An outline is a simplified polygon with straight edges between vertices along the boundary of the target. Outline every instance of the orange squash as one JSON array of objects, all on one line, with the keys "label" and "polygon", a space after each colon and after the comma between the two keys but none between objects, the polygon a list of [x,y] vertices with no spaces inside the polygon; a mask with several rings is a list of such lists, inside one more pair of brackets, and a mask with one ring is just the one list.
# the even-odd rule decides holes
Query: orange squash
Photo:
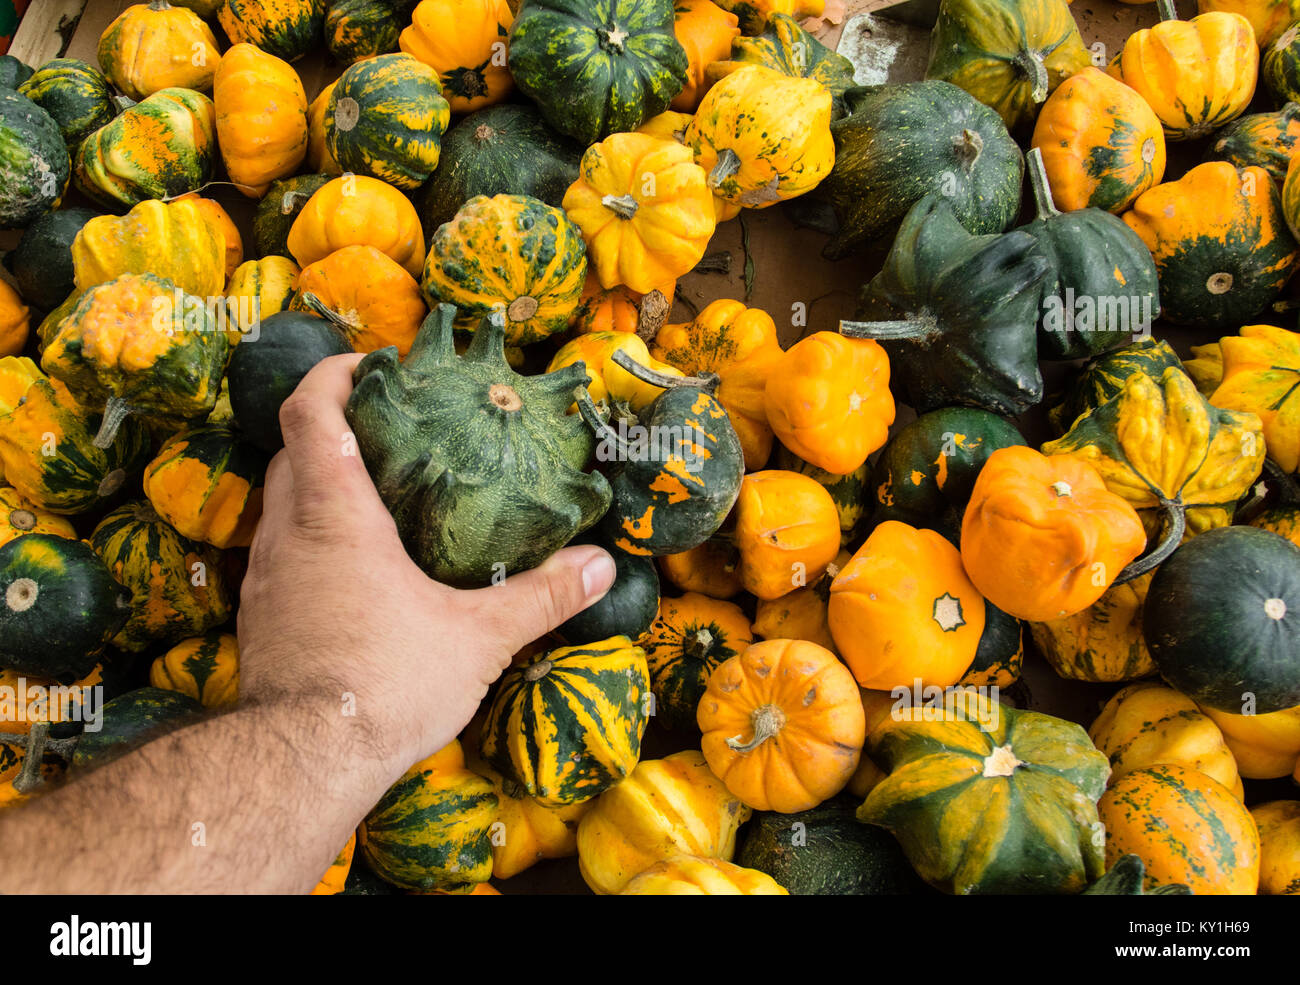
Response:
[{"label": "orange squash", "polygon": [[687,83],[670,104],[671,109],[681,112],[693,112],[712,82],[706,71],[711,62],[725,60],[730,57],[732,39],[740,35],[738,15],[722,9],[710,0],[677,0],[674,7],[674,34],[688,56]]},{"label": "orange squash", "polygon": [[1227,744],[1232,751],[1241,776],[1250,779],[1271,779],[1293,775],[1300,783],[1300,706],[1265,714],[1232,714],[1204,706],[1200,710],[1212,718],[1223,734]]},{"label": "orange squash", "polygon": [[410,347],[427,311],[416,280],[396,262],[373,246],[359,245],[345,247],[304,268],[299,276],[299,291],[291,305],[292,310],[309,310],[320,313],[319,308],[308,299],[308,295],[341,318],[340,326],[356,352],[368,352],[391,345],[396,346],[400,357],[404,356]]},{"label": "orange squash", "polygon": [[1138,854],[1146,864],[1146,889],[1177,882],[1189,886],[1195,895],[1255,895],[1259,883],[1260,843],[1257,827],[1250,813],[1228,788],[1203,773],[1182,766],[1165,764],[1135,770],[1122,776],[1101,796],[1097,811],[1106,833],[1105,857],[1108,868],[1126,854]]},{"label": "orange squash", "polygon": [[47,534],[74,539],[78,538],[75,529],[71,522],[32,503],[11,487],[0,485],[0,546],[20,536],[33,533]]},{"label": "orange squash", "polygon": [[796,472],[780,470],[766,470],[744,476],[735,508],[735,543],[740,555],[740,574],[743,588],[761,599],[776,599],[816,580],[834,559],[840,548],[839,514],[829,492],[813,478]]},{"label": "orange squash", "polygon": [[1224,11],[1240,14],[1250,22],[1260,49],[1267,48],[1284,33],[1288,26],[1300,18],[1300,0],[1196,0],[1198,13],[1203,14],[1213,11]]},{"label": "orange squash", "polygon": [[858,470],[872,453],[884,445],[895,416],[895,404],[889,388],[889,360],[883,348],[872,339],[851,339],[836,332],[820,331],[804,338],[789,348],[770,370],[765,390],[765,406],[768,423],[783,445],[811,464],[839,476]]},{"label": "orange squash", "polygon": [[655,864],[632,879],[619,895],[790,895],[787,891],[766,873],[720,860],[681,855],[676,855],[671,858]]},{"label": "orange squash", "polygon": [[691,322],[667,325],[657,334],[651,355],[692,376],[715,372],[721,380],[715,396],[728,412],[741,444],[747,470],[762,469],[771,454],[773,433],[767,417],[766,384],[783,353],[772,317],[760,308],[748,308],[740,301],[720,298],[706,306]]},{"label": "orange squash", "polygon": [[342,171],[329,149],[324,123],[326,109],[338,80],[324,87],[314,100],[309,104],[307,116],[308,126],[308,140],[305,161],[311,172],[340,176]]},{"label": "orange squash", "polygon": [[243,262],[244,250],[240,230],[224,207],[213,199],[201,197],[197,192],[190,192],[176,198],[173,202],[189,201],[193,203],[211,227],[221,233],[225,243],[225,275],[227,283],[237,269]]},{"label": "orange squash", "polygon": [[979,474],[962,521],[961,560],[974,585],[993,605],[1018,618],[1041,622],[1063,618],[1091,606],[1146,547],[1146,533],[1138,514],[1125,499],[1109,491],[1094,467],[1072,456],[1046,456],[1025,446],[1012,446],[994,451]]},{"label": "orange squash", "polygon": [[355,850],[356,838],[355,830],[348,841],[322,877],[317,886],[312,889],[310,895],[336,895],[343,891],[351,866]]},{"label": "orange squash", "polygon": [[711,539],[686,552],[659,556],[658,561],[660,572],[664,579],[684,592],[696,592],[714,599],[730,599],[742,590],[739,568],[739,554],[731,542],[720,539]]},{"label": "orange squash", "polygon": [[401,50],[437,70],[451,113],[467,113],[502,101],[515,87],[506,62],[506,37],[513,22],[513,14],[506,0],[422,0],[412,13],[411,24],[401,32],[398,43]]},{"label": "orange squash", "polygon": [[[608,289],[603,288],[593,267],[588,267],[579,301],[570,321],[570,327],[575,334],[616,331],[629,333],[643,330],[651,340],[663,325],[671,306],[675,291],[675,281],[666,283],[646,294],[633,291],[625,285],[617,285]],[[647,307],[646,300],[654,295],[657,290],[659,297]]]},{"label": "orange squash", "polygon": [[1222,338],[1219,344],[1222,361],[1222,379],[1209,400],[1215,407],[1255,413],[1261,420],[1267,455],[1287,474],[1300,470],[1300,397],[1295,393],[1300,386],[1300,334],[1270,325],[1249,325],[1241,328],[1239,334]]},{"label": "orange squash", "polygon": [[173,5],[162,0],[128,6],[105,30],[98,43],[98,61],[107,78],[130,99],[139,101],[164,88],[179,87],[205,92],[212,91],[214,73],[221,58],[213,32],[198,15],[180,5]]},{"label": "orange squash", "polygon": [[19,355],[25,347],[30,332],[29,308],[23,304],[20,295],[7,281],[0,280],[0,358]]},{"label": "orange squash", "polygon": [[301,79],[289,63],[247,42],[233,45],[222,57],[214,79],[214,98],[218,141],[230,180],[248,197],[259,198],[265,194],[272,181],[295,173],[305,157],[308,144],[308,103]]},{"label": "orange squash", "polygon": [[839,652],[861,686],[871,689],[911,688],[918,678],[927,686],[949,687],[959,682],[974,659],[986,622],[984,599],[963,570],[960,554],[946,538],[934,531],[914,528],[897,520],[880,523],[831,584],[827,620]]},{"label": "orange squash", "polygon": [[1261,843],[1259,894],[1300,896],[1300,800],[1280,800],[1257,805],[1250,810],[1257,824]]},{"label": "orange squash", "polygon": [[840,572],[849,562],[851,555],[842,549],[819,579],[777,599],[757,601],[752,629],[755,636],[762,639],[797,639],[812,642],[839,653],[829,628],[828,611],[831,585]]},{"label": "orange squash", "polygon": [[347,246],[372,246],[399,264],[416,279],[422,275],[426,254],[426,240],[418,214],[410,200],[394,187],[378,179],[363,175],[347,175],[326,183],[313,194],[296,217],[287,237],[287,247],[300,267],[306,267]]},{"label": "orange squash", "polygon": [[857,768],[865,736],[865,718],[857,687],[851,674],[830,650],[803,640],[771,640],[758,643],[720,665],[712,674],[696,715],[702,734],[701,748],[710,768],[743,803],[756,810],[790,813],[810,809],[842,790]]}]

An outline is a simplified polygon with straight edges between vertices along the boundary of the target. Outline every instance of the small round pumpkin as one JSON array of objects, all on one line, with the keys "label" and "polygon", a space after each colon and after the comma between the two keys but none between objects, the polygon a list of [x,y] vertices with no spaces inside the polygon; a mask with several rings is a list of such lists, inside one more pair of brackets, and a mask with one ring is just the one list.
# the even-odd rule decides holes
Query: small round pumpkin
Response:
[{"label": "small round pumpkin", "polygon": [[687,83],[670,103],[671,110],[692,114],[713,82],[706,71],[713,62],[725,60],[731,56],[732,40],[740,35],[738,17],[709,0],[677,0],[674,6],[674,34],[688,56]]},{"label": "small round pumpkin", "polygon": [[1260,49],[1267,48],[1285,31],[1290,24],[1300,18],[1300,3],[1295,0],[1196,0],[1197,11],[1202,14],[1214,11],[1226,11],[1241,14],[1250,22]]},{"label": "small round pumpkin", "polygon": [[743,588],[761,599],[776,599],[817,578],[835,558],[840,546],[839,514],[830,495],[815,479],[800,473],[782,470],[767,470],[745,475],[735,507],[735,544],[740,553],[740,575]]},{"label": "small round pumpkin", "polygon": [[325,113],[338,79],[325,86],[309,104],[307,113],[308,131],[308,141],[305,159],[307,165],[312,171],[333,176],[341,175],[342,171],[329,148],[325,126]]},{"label": "small round pumpkin", "polygon": [[349,175],[333,179],[315,191],[297,214],[288,232],[287,248],[300,267],[306,267],[347,246],[366,245],[374,247],[398,263],[413,277],[420,277],[424,269],[426,245],[425,235],[415,208],[407,197],[386,182],[363,175]]},{"label": "small round pumpkin", "polygon": [[534,343],[566,328],[581,294],[588,264],[581,231],[564,211],[525,195],[496,195],[471,197],[448,223],[441,226],[434,234],[421,285],[424,296],[431,305],[444,302],[457,306],[462,328],[473,329],[486,314],[499,310],[505,314],[507,346]]},{"label": "small round pumpkin", "polygon": [[1259,895],[1300,895],[1300,800],[1280,800],[1257,805],[1250,810],[1259,831],[1261,845]]},{"label": "small round pumpkin", "polygon": [[732,598],[742,590],[739,572],[739,553],[730,541],[723,539],[711,539],[685,552],[658,556],[658,561],[661,574],[666,581],[684,592],[697,592],[710,598],[723,600]]},{"label": "small round pumpkin", "polygon": [[657,863],[636,876],[621,891],[619,895],[790,895],[787,891],[766,873],[717,859],[704,859],[681,855]]},{"label": "small round pumpkin", "polygon": [[857,686],[848,670],[830,650],[808,641],[779,639],[759,642],[723,663],[712,674],[696,715],[702,733],[701,748],[710,768],[743,803],[756,810],[790,813],[811,809],[840,791],[856,770],[865,738],[865,720]]},{"label": "small round pumpkin", "polygon": [[580,161],[580,175],[564,195],[563,208],[580,229],[587,244],[588,262],[595,270],[603,289],[621,284],[644,294],[689,272],[703,256],[717,224],[706,174],[686,147],[639,133],[619,133],[589,147]]},{"label": "small round pumpkin", "polygon": [[883,348],[872,339],[851,339],[836,332],[820,331],[805,337],[787,350],[771,369],[765,390],[765,407],[769,425],[783,445],[806,461],[839,476],[858,470],[872,453],[884,445],[895,416],[895,404],[889,389],[889,361]]},{"label": "small round pumpkin", "polygon": [[396,346],[401,357],[408,351],[427,311],[416,281],[403,267],[373,246],[355,245],[344,247],[305,267],[299,275],[299,290],[290,306],[291,310],[309,310],[325,318],[327,310],[356,352],[369,352],[390,345]]},{"label": "small round pumpkin", "polygon": [[149,670],[150,686],[186,694],[208,708],[237,704],[239,679],[239,650],[237,638],[231,633],[214,632],[182,641],[154,660]]},{"label": "small round pumpkin", "polygon": [[215,36],[206,23],[194,12],[161,0],[131,5],[114,19],[101,35],[98,45],[98,62],[107,77],[126,96],[138,101],[162,89],[177,87],[207,92],[212,90],[214,75],[221,57]]},{"label": "small round pumpkin", "polygon": [[839,652],[861,686],[871,689],[910,688],[918,678],[927,685],[947,687],[958,683],[974,659],[986,624],[985,600],[963,571],[960,554],[946,538],[934,531],[914,528],[897,520],[881,522],[831,583],[827,622]]},{"label": "small round pumpkin", "polygon": [[1093,604],[1146,546],[1146,533],[1138,514],[1126,500],[1108,490],[1094,467],[1069,456],[1046,456],[1023,446],[1011,446],[993,451],[979,474],[962,521],[961,560],[975,587],[996,606],[1018,618],[1040,621],[1067,617]]},{"label": "small round pumpkin", "polygon": [[1096,809],[1106,831],[1105,857],[1108,868],[1126,854],[1138,854],[1146,864],[1145,884],[1148,889],[1171,882],[1188,885],[1196,895],[1255,895],[1259,883],[1260,841],[1256,824],[1244,805],[1225,786],[1200,771],[1171,763],[1137,769],[1122,776],[1100,798]]},{"label": "small round pumpkin", "polygon": [[1265,714],[1235,714],[1221,711],[1202,704],[1200,709],[1217,724],[1234,756],[1241,776],[1250,779],[1273,779],[1294,774],[1300,778],[1300,705],[1279,711]]},{"label": "small round pumpkin", "polygon": [[411,24],[401,32],[398,42],[401,51],[413,56],[436,71],[452,113],[463,114],[500,102],[510,94],[515,86],[507,65],[505,40],[514,18],[507,0],[422,0],[411,14]]},{"label": "small round pumpkin", "polygon": [[261,329],[255,328],[262,319],[287,309],[297,289],[300,270],[297,264],[289,258],[276,255],[270,255],[258,260],[249,260],[239,266],[231,276],[226,288],[226,319],[234,318],[241,338]]},{"label": "small round pumpkin", "polygon": [[305,157],[308,143],[308,103],[301,79],[291,65],[251,44],[241,43],[233,46],[221,58],[214,78],[214,98],[218,141],[229,178],[248,197],[259,198],[266,193],[272,181],[294,174]]}]

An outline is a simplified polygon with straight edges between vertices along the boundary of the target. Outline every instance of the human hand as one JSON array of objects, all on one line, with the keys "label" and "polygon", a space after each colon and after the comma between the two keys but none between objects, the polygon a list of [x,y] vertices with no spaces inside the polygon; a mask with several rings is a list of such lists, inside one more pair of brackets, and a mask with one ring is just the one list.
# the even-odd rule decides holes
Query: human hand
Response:
[{"label": "human hand", "polygon": [[606,552],[591,546],[565,548],[536,569],[509,577],[499,586],[460,591],[430,580],[407,554],[358,452],[343,413],[359,354],[325,359],[307,375],[279,413],[286,446],[272,461],[266,476],[263,515],[253,541],[237,619],[241,656],[241,702],[309,701],[327,715],[353,716],[366,730],[368,744],[394,778],[409,766],[447,744],[468,723],[492,683],[508,665],[513,654],[604,595],[614,580],[614,564]]}]

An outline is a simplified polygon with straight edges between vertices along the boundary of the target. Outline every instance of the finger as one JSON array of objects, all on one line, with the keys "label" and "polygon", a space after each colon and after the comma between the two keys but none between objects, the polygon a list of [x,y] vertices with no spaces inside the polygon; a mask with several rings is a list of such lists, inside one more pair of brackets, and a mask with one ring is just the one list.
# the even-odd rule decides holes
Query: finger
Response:
[{"label": "finger", "polygon": [[289,463],[292,469],[295,499],[299,507],[338,501],[354,509],[358,499],[378,501],[377,493],[367,473],[344,415],[344,407],[352,390],[352,371],[361,358],[360,353],[328,357],[312,368],[280,409],[279,418]]},{"label": "finger", "polygon": [[512,652],[541,637],[604,596],[615,581],[615,566],[610,554],[597,547],[584,545],[562,549],[537,568],[510,577],[500,585],[472,591],[478,602],[506,615],[499,624]]}]

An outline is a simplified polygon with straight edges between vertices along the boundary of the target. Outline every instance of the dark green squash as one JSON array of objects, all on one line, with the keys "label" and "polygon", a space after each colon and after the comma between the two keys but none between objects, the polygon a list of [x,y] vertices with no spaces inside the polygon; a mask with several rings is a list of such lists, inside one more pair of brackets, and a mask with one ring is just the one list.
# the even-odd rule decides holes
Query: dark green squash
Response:
[{"label": "dark green squash", "polygon": [[873,524],[895,519],[911,526],[936,529],[955,541],[974,482],[989,455],[1000,448],[1027,443],[1017,427],[997,415],[981,409],[955,406],[941,408],[925,413],[905,426],[892,438],[876,460],[870,484],[875,510],[872,517]]},{"label": "dark green squash", "polygon": [[1289,102],[1300,100],[1300,29],[1294,24],[1262,52],[1259,68],[1259,80],[1273,97],[1275,105],[1282,105]]},{"label": "dark green squash", "polygon": [[826,47],[801,27],[793,17],[785,13],[771,13],[761,33],[751,37],[741,36],[733,39],[730,61],[718,63],[707,68],[710,76],[736,70],[746,65],[760,65],[792,77],[812,78],[821,83],[832,95],[832,117],[836,119],[845,114],[844,93],[854,86],[854,66],[850,60]]},{"label": "dark green squash", "polygon": [[682,553],[696,547],[718,531],[738,496],[745,469],[740,444],[725,408],[711,395],[718,378],[668,378],[645,368],[619,351],[613,361],[645,382],[664,387],[665,391],[637,414],[615,407],[618,418],[605,419],[584,389],[576,393],[579,411],[599,440],[596,459],[607,464],[613,491],[613,504],[602,522],[602,529],[615,545],[638,556]]},{"label": "dark green squash", "polygon": [[686,83],[689,59],[674,35],[674,14],[671,0],[522,0],[509,37],[509,68],[520,90],[535,101],[552,127],[579,140],[585,147],[613,133],[635,130],[647,119],[663,111]]},{"label": "dark green squash", "polygon": [[225,0],[218,12],[218,20],[232,43],[248,42],[275,56],[290,62],[295,61],[320,45],[327,0]]},{"label": "dark green squash", "polygon": [[325,46],[333,59],[344,64],[352,64],[364,58],[396,51],[400,32],[405,23],[392,0],[332,0],[326,13],[324,25]]},{"label": "dark green squash", "polygon": [[368,175],[410,192],[426,181],[440,160],[440,140],[451,115],[436,71],[405,52],[375,56],[349,66],[332,89],[324,114],[325,139],[331,156],[344,171]]},{"label": "dark green squash", "polygon": [[82,140],[114,118],[116,111],[109,82],[97,68],[79,59],[57,58],[48,62],[19,87],[18,91],[46,110],[59,126],[70,155],[75,153]]},{"label": "dark green squash", "polygon": [[1185,542],[1161,565],[1152,581],[1143,612],[1143,633],[1161,674],[1170,685],[1202,705],[1235,714],[1266,714],[1300,705],[1300,548],[1276,533],[1247,525],[1211,529]]},{"label": "dark green squash", "polygon": [[312,195],[332,179],[329,174],[305,174],[274,181],[267,192],[258,202],[252,218],[253,240],[258,258],[275,255],[293,258],[287,246],[288,234],[295,220]]},{"label": "dark green squash", "polygon": [[100,213],[86,208],[70,207],[50,212],[35,219],[25,230],[16,247],[5,256],[4,265],[10,270],[25,301],[44,311],[52,311],[64,302],[75,289],[71,246],[81,228]]},{"label": "dark green squash", "polygon": [[444,134],[439,166],[416,196],[417,210],[428,239],[443,224],[450,221],[468,200],[478,195],[521,194],[560,208],[566,189],[578,178],[582,146],[550,129],[534,106],[503,103],[467,115]]},{"label": "dark green squash", "polygon": [[1257,166],[1264,168],[1279,184],[1283,181],[1300,134],[1300,103],[1288,102],[1277,111],[1245,115],[1229,123],[1219,130],[1205,152],[1204,160],[1226,160],[1238,168]]},{"label": "dark green squash", "polygon": [[933,192],[917,203],[906,216],[882,269],[864,289],[859,310],[861,321],[840,323],[843,334],[880,340],[890,357],[892,372],[908,402],[921,414],[949,403],[976,406],[997,414],[1016,416],[1042,399],[1042,381],[1037,360],[1036,329],[1042,287],[1051,265],[1032,235],[1024,231],[974,236],[961,227],[948,200]]},{"label": "dark green squash", "polygon": [[1122,390],[1126,379],[1135,372],[1142,372],[1155,379],[1160,379],[1167,368],[1184,368],[1174,349],[1165,340],[1149,337],[1132,342],[1120,349],[1095,358],[1074,375],[1060,401],[1049,409],[1049,419],[1057,434],[1064,433],[1084,413],[1106,402]]},{"label": "dark green squash", "polygon": [[0,87],[17,90],[33,74],[34,70],[19,59],[12,55],[5,54],[0,56]]},{"label": "dark green squash", "polygon": [[1171,884],[1158,886],[1148,892],[1144,890],[1145,864],[1138,855],[1131,854],[1120,857],[1108,871],[1079,895],[1195,895],[1188,886],[1181,884]]},{"label": "dark green squash", "polygon": [[652,558],[632,555],[618,548],[597,529],[575,537],[568,546],[591,544],[602,547],[614,558],[616,572],[615,582],[605,596],[559,626],[554,632],[569,645],[582,645],[597,642],[615,636],[625,636],[634,641],[647,631],[659,611],[660,585],[656,563]]},{"label": "dark green squash", "polygon": [[231,406],[236,424],[247,439],[259,448],[272,453],[284,446],[278,418],[280,407],[311,368],[326,357],[353,352],[342,332],[327,320],[305,312],[281,311],[260,321],[260,337],[248,340],[235,347],[227,369]]},{"label": "dark green squash", "polygon": [[131,610],[131,592],[116,580],[93,550],[83,542],[53,535],[33,533],[14,539],[0,548],[0,668],[47,678],[78,679],[91,672],[107,642],[123,627]]},{"label": "dark green squash", "polygon": [[584,396],[586,375],[583,363],[538,376],[520,376],[505,361],[503,315],[494,314],[480,324],[463,356],[456,356],[453,340],[454,306],[438,305],[426,319],[405,359],[399,363],[395,346],[370,352],[354,371],[355,387],[345,410],[363,458],[412,558],[433,578],[452,585],[471,586],[537,566],[577,534],[595,524],[610,506],[610,484],[597,472],[584,472],[595,443],[580,417],[565,414],[579,386]]},{"label": "dark green squash", "polygon": [[338,895],[361,895],[365,896],[384,895],[399,895],[401,891],[375,873],[360,852],[355,852],[352,860],[352,864],[345,882],[343,891]]},{"label": "dark green squash", "polygon": [[203,711],[203,706],[189,696],[179,692],[150,687],[143,687],[118,696],[105,703],[102,709],[102,728],[97,732],[85,731],[78,741],[71,763],[74,770],[103,765],[125,754],[165,728],[199,716]]},{"label": "dark green squash", "polygon": [[1023,627],[1021,621],[985,600],[985,627],[980,639],[974,660],[957,685],[964,687],[1009,687],[1020,678],[1024,654],[1023,641]]},{"label": "dark green squash", "polygon": [[790,814],[758,811],[742,829],[735,864],[767,873],[793,895],[912,895],[932,892],[915,874],[895,839],[883,829],[856,821],[854,804],[844,797],[836,797],[808,810]]},{"label": "dark green squash", "polygon": [[1055,207],[1040,151],[1034,147],[1026,158],[1038,216],[1023,228],[1037,239],[1040,249],[1052,264],[1044,284],[1043,304],[1038,323],[1039,359],[1077,359],[1102,353],[1150,333],[1152,323],[1160,312],[1157,272],[1152,256],[1140,238],[1119,218],[1100,208],[1088,208],[1062,213]]},{"label": "dark green squash", "polygon": [[71,172],[70,158],[58,124],[44,109],[11,89],[0,88],[0,228],[6,229],[24,227],[43,213],[57,206],[66,188]]},{"label": "dark green squash", "polygon": [[1022,154],[996,113],[954,85],[941,80],[852,88],[843,95],[848,115],[830,124],[835,145],[835,166],[815,194],[830,203],[839,222],[839,231],[823,253],[835,260],[887,232],[924,196],[936,191],[945,197],[956,219],[971,233],[983,234],[1004,231],[1019,213],[1023,167]]}]

